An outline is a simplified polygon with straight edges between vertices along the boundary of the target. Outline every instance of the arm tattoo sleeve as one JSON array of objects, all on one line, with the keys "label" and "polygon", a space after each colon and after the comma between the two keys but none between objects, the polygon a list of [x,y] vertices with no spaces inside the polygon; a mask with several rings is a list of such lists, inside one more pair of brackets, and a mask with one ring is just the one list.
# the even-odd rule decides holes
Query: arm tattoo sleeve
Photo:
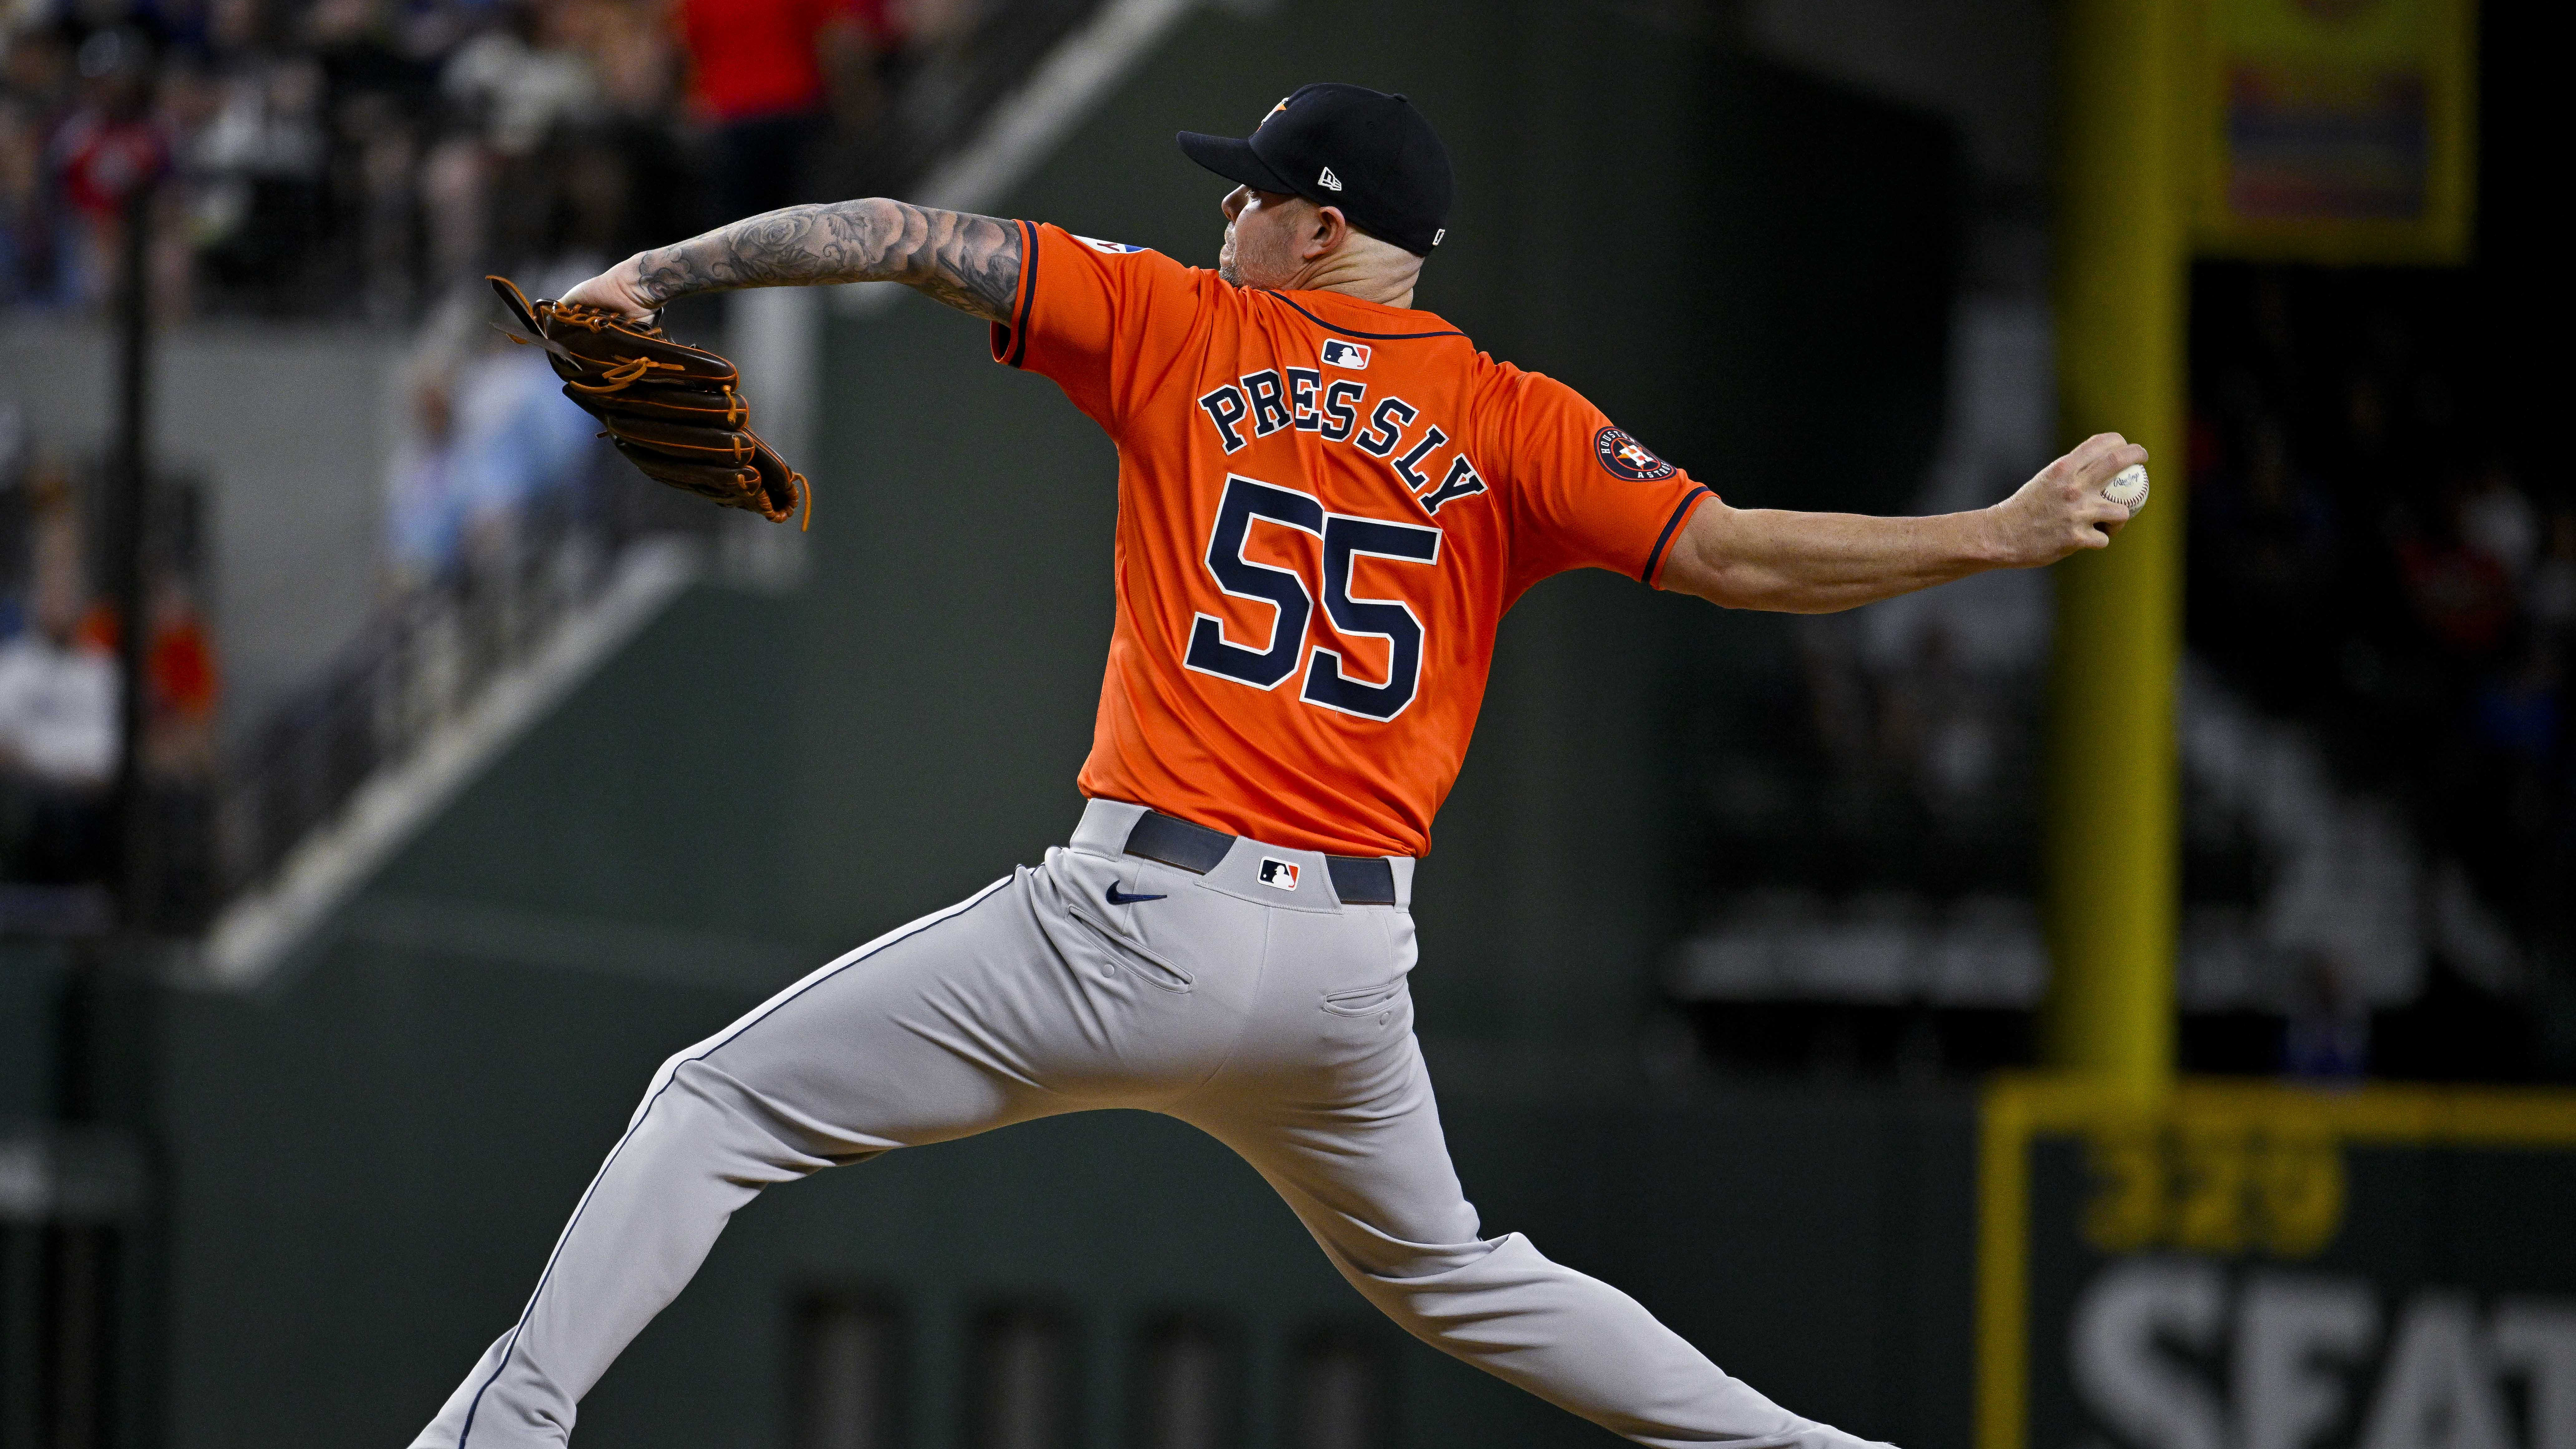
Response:
[{"label": "arm tattoo sleeve", "polygon": [[838,203],[796,206],[749,218],[675,245],[643,253],[638,259],[642,289],[655,306],[695,293],[758,287],[878,281],[900,281],[943,303],[988,320],[1008,322],[1023,266],[1020,228],[1014,224],[978,215],[918,207],[881,198]]}]

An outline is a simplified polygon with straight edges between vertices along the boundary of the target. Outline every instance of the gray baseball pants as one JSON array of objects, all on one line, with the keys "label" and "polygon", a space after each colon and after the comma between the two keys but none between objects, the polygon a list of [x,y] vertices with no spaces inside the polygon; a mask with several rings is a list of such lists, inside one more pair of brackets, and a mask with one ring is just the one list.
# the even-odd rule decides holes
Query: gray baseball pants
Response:
[{"label": "gray baseball pants", "polygon": [[1863,1441],[1790,1413],[1724,1372],[1619,1290],[1547,1260],[1519,1233],[1485,1239],[1451,1165],[1413,1026],[1407,976],[1417,957],[1409,903],[1412,861],[1394,861],[1399,905],[1343,905],[1321,855],[1240,840],[1205,876],[1121,853],[1140,806],[1091,801],[1069,846],[968,898],[844,955],[664,1064],[562,1233],[520,1321],[494,1343],[413,1445],[417,1449],[550,1449],[567,1444],[580,1398],[695,1272],[731,1215],[764,1187],[884,1153],[1070,1111],[1114,1107],[1156,1110],[1201,1128],[1243,1156],[1289,1203],[1344,1278],[1419,1339],[1641,1444],[1840,1449]]}]

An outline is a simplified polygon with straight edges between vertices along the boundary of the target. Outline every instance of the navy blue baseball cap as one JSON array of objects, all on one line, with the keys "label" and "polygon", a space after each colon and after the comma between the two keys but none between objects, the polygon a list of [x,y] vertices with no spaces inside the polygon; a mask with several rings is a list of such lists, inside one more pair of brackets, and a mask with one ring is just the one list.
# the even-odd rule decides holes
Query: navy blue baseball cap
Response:
[{"label": "navy blue baseball cap", "polygon": [[1421,256],[1439,243],[1454,195],[1454,177],[1447,151],[1429,124],[1405,97],[1338,82],[1304,85],[1274,107],[1247,139],[1182,131],[1177,138],[1184,155],[1223,178],[1264,191],[1299,195],[1319,205],[1337,206],[1354,227]]}]

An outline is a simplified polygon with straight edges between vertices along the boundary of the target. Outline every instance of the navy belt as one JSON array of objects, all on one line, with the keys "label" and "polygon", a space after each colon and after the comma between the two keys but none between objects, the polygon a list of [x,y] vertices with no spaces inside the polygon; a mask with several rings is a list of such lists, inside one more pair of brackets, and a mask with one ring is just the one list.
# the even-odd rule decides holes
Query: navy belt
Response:
[{"label": "navy belt", "polygon": [[[1125,853],[1165,864],[1203,876],[1224,860],[1239,837],[1149,809],[1132,826],[1122,848]],[[1345,905],[1397,905],[1393,866],[1383,857],[1347,857],[1327,855],[1325,859],[1336,896]]]}]

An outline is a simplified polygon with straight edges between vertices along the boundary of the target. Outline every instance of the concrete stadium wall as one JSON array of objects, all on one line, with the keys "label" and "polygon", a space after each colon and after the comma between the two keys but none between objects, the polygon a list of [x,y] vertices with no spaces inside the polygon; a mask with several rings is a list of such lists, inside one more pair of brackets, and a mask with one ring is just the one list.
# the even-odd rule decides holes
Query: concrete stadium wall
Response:
[{"label": "concrete stadium wall", "polygon": [[[697,589],[470,790],[291,971],[254,996],[174,999],[161,1097],[176,1184],[173,1442],[185,1449],[401,1443],[520,1305],[560,1223],[656,1064],[836,950],[959,897],[1060,839],[1071,824],[1111,615],[1112,449],[1046,382],[992,366],[980,328],[909,297],[880,317],[831,327],[808,582],[787,598]],[[1682,679],[1782,667],[1776,635],[1604,574],[1545,584],[1508,621],[1480,740],[1420,878],[1418,1006],[1458,1160],[1487,1220],[1632,1290],[1726,1365],[1800,1410],[1932,1449],[1967,1443],[1972,1111],[1960,1096],[1714,1083],[1648,1089],[1635,1061],[1658,951],[1680,929],[1672,718]],[[1311,0],[1259,17],[1198,13],[1006,209],[1212,262],[1219,187],[1170,150],[1174,129],[1244,127],[1296,83],[1326,75],[1411,91],[1456,147],[1463,201],[1420,299],[1503,356],[1563,376],[1736,502],[1890,507],[1915,488],[1939,413],[1950,143],[1938,126],[1597,6],[1403,7]],[[894,1290],[911,1308],[917,1449],[955,1445],[960,1324],[989,1295],[1041,1291],[1075,1303],[1088,1338],[1090,1449],[1119,1443],[1124,1337],[1150,1307],[1201,1304],[1245,1324],[1263,1373],[1306,1325],[1367,1317],[1252,1173],[1176,1124],[1136,1113],[1041,1123],[792,1185],[746,1211],[699,1280],[592,1396],[584,1443],[701,1449],[782,1445],[785,1302],[800,1285],[849,1282]],[[1601,1443],[1600,1432],[1410,1345],[1401,1398],[1409,1447]]]}]

